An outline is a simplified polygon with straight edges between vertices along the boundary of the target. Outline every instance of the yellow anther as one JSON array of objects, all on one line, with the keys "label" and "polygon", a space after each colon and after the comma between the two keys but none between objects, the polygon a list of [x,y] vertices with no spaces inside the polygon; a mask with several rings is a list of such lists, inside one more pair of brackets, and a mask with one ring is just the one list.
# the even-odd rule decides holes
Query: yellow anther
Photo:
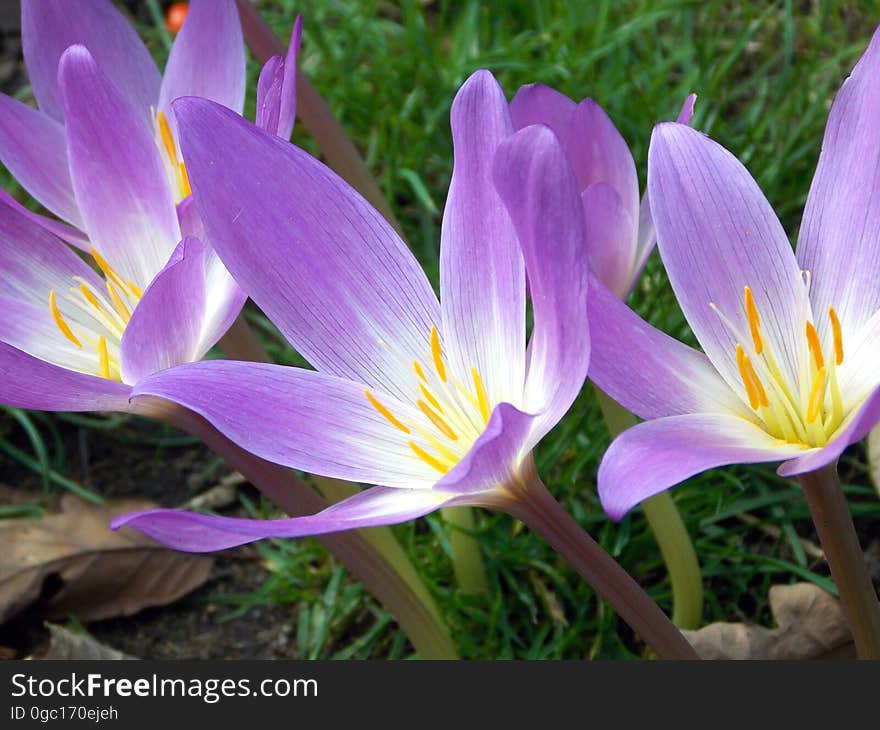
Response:
[{"label": "yellow anther", "polygon": [[807,424],[812,424],[818,416],[824,401],[825,389],[827,378],[826,370],[823,366],[817,373],[813,383],[809,399],[806,417]]},{"label": "yellow anther", "polygon": [[841,323],[833,306],[829,307],[829,315],[832,331],[836,365],[842,364],[844,357]]},{"label": "yellow anther", "polygon": [[142,291],[134,282],[128,281],[126,283],[129,290],[138,300],[144,295]]},{"label": "yellow anther", "polygon": [[121,290],[125,291],[126,287],[126,283],[122,279],[118,273],[113,268],[95,248],[91,248],[90,253],[98,266],[107,279],[116,284]]},{"label": "yellow anther", "polygon": [[368,391],[364,391],[366,397],[372,406],[395,427],[407,434],[410,434],[410,429],[394,416],[387,407],[381,403]]},{"label": "yellow anther", "polygon": [[491,413],[491,409],[488,396],[482,380],[479,374],[475,368],[471,368],[471,372],[473,380],[481,414],[485,423],[488,423]]},{"label": "yellow anther", "polygon": [[104,336],[99,336],[97,345],[97,349],[99,357],[99,375],[104,378],[110,379],[109,355],[106,340]]},{"label": "yellow anther", "polygon": [[64,319],[57,305],[55,290],[51,290],[49,296],[49,304],[51,313],[54,320],[59,329],[65,337],[79,348],[82,348],[82,344],[79,340],[73,333],[71,329]]},{"label": "yellow anther", "polygon": [[443,410],[439,402],[430,391],[423,383],[419,383],[419,387],[422,393],[428,401],[436,410],[442,414]]},{"label": "yellow anther", "polygon": [[178,161],[175,142],[169,124],[165,115],[161,110],[157,114],[157,121],[162,142],[169,160],[176,166]]},{"label": "yellow anther", "polygon": [[756,354],[760,355],[763,351],[763,343],[760,331],[760,318],[757,310],[752,292],[750,286],[745,286],[744,291],[744,302],[750,330],[755,349]]},{"label": "yellow anther", "polygon": [[131,317],[131,313],[114,286],[112,282],[108,280],[105,282],[107,291],[110,297],[115,310],[125,323],[128,323]]},{"label": "yellow anther", "polygon": [[181,193],[183,198],[185,198],[192,194],[191,188],[188,177],[188,173],[185,165],[182,161],[178,163],[178,170]]},{"label": "yellow anther", "polygon": [[435,368],[439,376],[444,383],[447,380],[445,366],[443,360],[442,350],[439,338],[439,334],[436,328],[432,326],[431,333],[431,347]]},{"label": "yellow anther", "polygon": [[423,370],[419,362],[414,360],[413,364],[414,370],[419,378],[426,383],[428,382]]},{"label": "yellow anther", "polygon": [[824,367],[824,358],[816,329],[812,322],[806,321],[806,336],[810,352],[813,358],[816,367],[818,371]]},{"label": "yellow anther", "polygon": [[737,344],[736,352],[737,356],[737,363],[742,380],[745,387],[750,406],[757,411],[759,406],[769,406],[769,401],[766,392],[750,361],[741,344]]},{"label": "yellow anther", "polygon": [[100,310],[102,308],[100,303],[85,284],[80,284],[79,289],[80,292],[85,299],[90,304],[95,308]]},{"label": "yellow anther", "polygon": [[416,455],[431,467],[444,474],[449,470],[449,466],[448,466],[420,447],[415,442],[411,441],[407,443]]},{"label": "yellow anther", "polygon": [[419,408],[446,437],[452,440],[457,440],[458,436],[454,430],[422,400],[417,400],[416,404]]}]

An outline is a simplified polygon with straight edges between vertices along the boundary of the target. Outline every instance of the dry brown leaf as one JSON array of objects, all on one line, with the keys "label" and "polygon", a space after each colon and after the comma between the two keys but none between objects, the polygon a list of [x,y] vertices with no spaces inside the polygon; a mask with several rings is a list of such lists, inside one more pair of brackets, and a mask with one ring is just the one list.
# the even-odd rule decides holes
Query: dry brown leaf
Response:
[{"label": "dry brown leaf", "polygon": [[683,631],[702,659],[769,659],[792,660],[814,659],[846,656],[852,644],[852,638],[845,616],[838,600],[812,583],[799,583],[791,585],[773,585],[769,592],[770,607],[777,628],[771,629],[755,624],[718,622],[695,631]]},{"label": "dry brown leaf", "polygon": [[59,625],[47,623],[46,626],[50,634],[48,646],[37,654],[29,657],[29,659],[50,660],[135,660],[137,657],[126,654],[103,644],[87,634],[75,633]]},{"label": "dry brown leaf", "polygon": [[67,494],[62,500],[59,512],[36,519],[0,520],[0,624],[36,602],[41,616],[48,618],[65,618],[72,613],[85,622],[136,613],[143,608],[171,603],[202,584],[209,576],[213,561],[210,557],[171,551],[132,530],[110,531],[110,519],[118,514],[155,507],[152,503],[141,500],[118,500],[96,505]]}]

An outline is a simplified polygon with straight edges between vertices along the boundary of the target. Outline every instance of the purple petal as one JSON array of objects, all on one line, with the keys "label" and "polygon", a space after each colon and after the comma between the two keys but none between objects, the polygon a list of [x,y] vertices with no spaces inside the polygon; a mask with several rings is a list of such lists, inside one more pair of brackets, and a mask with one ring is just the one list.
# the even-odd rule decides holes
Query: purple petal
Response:
[{"label": "purple petal", "polygon": [[676,121],[678,124],[690,125],[693,117],[695,105],[697,98],[697,94],[691,93],[686,98],[682,105]]},{"label": "purple petal", "polygon": [[[247,299],[247,294],[241,289],[220,260],[213,248],[208,247],[205,259],[205,291],[206,295],[204,319],[196,359],[201,358],[226,332],[239,314]],[[183,236],[194,236],[203,241],[207,240],[203,224],[196,208],[194,199],[190,196],[178,205],[178,218]]]},{"label": "purple petal", "polygon": [[0,403],[13,407],[51,411],[124,411],[128,409],[129,387],[119,382],[88,375],[59,367],[27,354],[4,342],[0,342]]},{"label": "purple petal", "polygon": [[535,124],[542,124],[551,128],[564,147],[567,146],[572,116],[578,104],[563,94],[543,84],[531,84],[522,87],[518,90],[510,104],[511,117],[516,130]]},{"label": "purple petal", "polygon": [[534,323],[529,349],[530,353],[522,411],[538,414],[529,446],[537,442],[565,413],[582,387],[589,361],[589,337],[587,323],[587,289],[589,266],[584,252],[586,247],[582,204],[574,175],[566,159],[562,146],[549,128],[537,125],[521,130],[502,142],[496,155],[495,184],[513,220],[523,252],[531,295]]},{"label": "purple petal", "polygon": [[186,98],[175,103],[184,155],[195,196],[210,242],[238,283],[277,326],[297,350],[321,371],[368,384],[400,397],[411,398],[413,385],[412,360],[430,356],[430,329],[440,323],[439,304],[423,271],[409,250],[381,215],[334,173],[300,149],[260,129],[221,106],[202,99]]},{"label": "purple petal", "polygon": [[173,125],[172,102],[181,96],[196,96],[213,100],[241,114],[244,106],[246,79],[246,58],[242,32],[235,0],[192,0],[183,26],[176,38],[166,65],[159,95],[158,110],[164,113]]},{"label": "purple petal", "polygon": [[209,248],[206,252],[205,261],[205,308],[203,324],[199,337],[199,342],[196,353],[196,358],[202,357],[226,333],[240,313],[247,299],[247,295],[235,281],[213,249]]},{"label": "purple petal", "polygon": [[462,460],[437,482],[435,489],[442,492],[459,493],[473,493],[488,490],[507,483],[515,477],[524,458],[535,416],[524,413],[507,403],[501,403],[494,410],[485,429]]},{"label": "purple petal", "polygon": [[168,180],[152,133],[118,94],[85,48],[75,45],[64,53],[59,68],[59,81],[65,108],[70,164],[74,186],[87,231],[94,246],[122,275],[144,289],[165,264],[180,238],[176,212]]},{"label": "purple petal", "polygon": [[588,377],[602,390],[627,409],[644,419],[649,419],[700,412],[738,412],[748,414],[741,401],[719,375],[705,355],[681,343],[646,323],[602,284],[592,278],[588,293],[588,310],[590,321],[591,354]]},{"label": "purple petal", "polygon": [[[641,274],[656,243],[656,234],[650,207],[650,200],[646,190],[640,205],[635,260],[631,276],[630,286],[623,298],[627,299]],[[693,115],[697,95],[692,93],[684,101],[676,121],[681,124],[690,125]]]},{"label": "purple petal", "polygon": [[[329,477],[394,487],[431,487],[437,480],[437,473],[415,455],[408,445],[409,440],[418,438],[414,433],[404,434],[371,405],[361,384],[312,371],[274,365],[213,360],[186,365],[160,372],[138,383],[132,394],[159,396],[180,404],[200,414],[231,440],[266,460]],[[412,423],[425,419],[420,410],[377,391],[371,391],[372,395],[400,421]]]},{"label": "purple petal", "polygon": [[121,340],[121,374],[124,382],[135,383],[153,373],[197,359],[205,310],[205,264],[207,248],[199,239],[185,237],[174,251],[165,267],[152,281],[135,308]]},{"label": "purple petal", "polygon": [[137,530],[173,549],[189,552],[208,552],[230,548],[267,538],[294,538],[319,535],[346,530],[396,524],[422,516],[438,509],[453,498],[430,490],[418,489],[394,489],[375,487],[364,491],[335,504],[314,515],[274,520],[239,519],[166,509],[153,510],[116,517],[111,523],[112,530],[128,527]]},{"label": "purple petal", "polygon": [[[761,321],[762,339],[771,350],[789,384],[798,382],[801,356],[807,347],[803,324],[811,317],[805,286],[784,230],[754,180],[735,157],[708,137],[677,123],[662,123],[655,128],[649,153],[648,187],[661,256],[680,305],[702,347],[727,382],[745,398],[736,360],[737,342],[753,353],[744,304],[744,287],[750,286]],[[732,333],[710,303],[734,324],[743,337]]]},{"label": "purple petal", "polygon": [[82,277],[98,290],[103,290],[103,282],[80,257],[43,227],[10,205],[0,205],[0,295],[19,298],[44,306],[48,312],[48,299],[50,290],[57,290],[60,300],[70,289],[79,286],[73,277]]},{"label": "purple petal", "polygon": [[738,416],[723,414],[692,414],[658,419],[639,424],[618,436],[605,453],[598,472],[598,493],[605,512],[615,521],[619,520],[635,505],[707,469],[737,463],[755,463],[782,460],[805,452],[804,447],[784,443],[770,436],[761,428]]},{"label": "purple petal", "polygon": [[631,273],[634,261],[635,249],[635,224],[614,188],[605,183],[599,182],[592,185],[582,192],[581,196],[586,227],[587,252],[592,270],[600,280],[620,298],[625,299],[631,287]]},{"label": "purple petal", "polygon": [[286,141],[290,139],[294,127],[296,112],[296,93],[297,59],[301,43],[302,29],[302,16],[297,15],[293,28],[288,48],[283,65],[283,79],[278,126],[275,134]]},{"label": "purple petal", "polygon": [[81,250],[88,251],[91,245],[86,235],[80,231],[59,221],[40,215],[29,210],[11,195],[4,190],[0,188],[0,203],[16,211],[52,234]]},{"label": "purple petal", "polygon": [[177,205],[178,224],[183,237],[190,236],[206,241],[206,233],[194,199],[191,195],[186,198]]},{"label": "purple petal", "polygon": [[[98,357],[95,349],[82,344],[82,339],[85,332],[89,332],[93,340],[97,340],[97,336],[92,330],[77,326],[77,332],[82,346],[78,346],[64,336],[52,317],[47,302],[37,303],[0,294],[0,309],[3,313],[0,323],[0,341],[12,346],[34,357],[60,367],[96,375],[98,374]],[[69,326],[72,318],[67,305],[65,315]],[[60,308],[64,308],[68,303],[63,301]]]},{"label": "purple petal", "polygon": [[798,241],[797,254],[802,267],[812,273],[811,298],[817,318],[816,325],[824,342],[830,341],[830,325],[827,314],[830,306],[835,307],[842,325],[845,340],[854,335],[862,324],[880,308],[880,29],[874,35],[869,46],[838,93],[830,111],[818,164],[808,197]]},{"label": "purple petal", "polygon": [[87,48],[136,115],[145,123],[152,123],[150,108],[158,101],[161,76],[151,56],[132,27],[108,0],[92,0],[78,4],[72,13],[69,0],[26,0],[22,4],[22,41],[25,60],[33,92],[42,110],[59,121],[64,120],[57,75],[60,57],[69,46],[79,43]]},{"label": "purple petal", "polygon": [[633,223],[639,219],[639,199],[638,180],[634,160],[627,144],[603,109],[593,99],[584,99],[577,107],[572,115],[568,140],[566,147],[570,162],[575,172],[580,189],[584,190],[594,183],[603,182],[611,186],[618,194]]},{"label": "purple petal", "polygon": [[285,57],[278,55],[272,57],[263,65],[258,82],[257,93],[256,125],[285,140],[289,140],[294,127],[296,112],[296,92],[297,58],[301,42],[302,28],[302,18],[298,15],[295,22],[287,52]]},{"label": "purple petal", "polygon": [[854,410],[849,419],[835,434],[833,440],[823,448],[813,450],[780,466],[777,472],[784,477],[792,477],[820,469],[836,460],[848,446],[861,440],[880,420],[880,388],[876,388],[860,407]]},{"label": "purple petal", "polygon": [[262,68],[258,79],[256,104],[255,125],[273,134],[277,133],[279,122],[284,71],[284,61],[282,55],[275,55],[268,59]]},{"label": "purple petal", "polygon": [[462,382],[471,382],[471,367],[481,375],[492,403],[519,396],[523,387],[525,362],[525,278],[523,258],[510,217],[492,182],[492,166],[495,153],[502,141],[513,132],[507,102],[500,86],[488,71],[477,71],[461,87],[452,105],[451,118],[454,147],[454,168],[443,218],[440,257],[440,284],[444,339],[455,371]]},{"label": "purple petal", "polygon": [[62,125],[44,113],[0,93],[0,159],[9,171],[36,200],[53,213],[81,228],[81,220],[68,169],[65,132]]}]

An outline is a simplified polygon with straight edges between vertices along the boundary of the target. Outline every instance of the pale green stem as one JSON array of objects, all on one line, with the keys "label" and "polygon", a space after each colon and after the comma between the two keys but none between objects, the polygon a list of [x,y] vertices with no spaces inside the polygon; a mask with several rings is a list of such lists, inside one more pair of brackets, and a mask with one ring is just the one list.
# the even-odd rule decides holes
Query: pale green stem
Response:
[{"label": "pale green stem", "polygon": [[869,475],[878,497],[880,497],[880,424],[871,430],[866,440],[867,458]]},{"label": "pale green stem", "polygon": [[[443,618],[434,600],[399,541],[395,537],[389,528],[378,527],[358,530],[359,534],[387,561],[408,584],[413,591],[432,614],[437,622],[444,623]],[[338,502],[359,492],[361,487],[350,482],[313,475],[312,480],[327,500],[332,503]]]},{"label": "pale green stem", "polygon": [[835,463],[820,470],[799,477],[824,552],[852,633],[858,656],[862,659],[880,659],[880,604],[872,583],[840,482]]},{"label": "pale green stem", "polygon": [[[641,506],[659,547],[670,577],[673,597],[673,623],[681,629],[698,629],[702,623],[703,603],[703,590],[701,572],[695,549],[682,518],[667,490],[642,502]],[[639,422],[635,417],[596,386],[595,391],[610,434],[614,437]]]},{"label": "pale green stem", "polygon": [[450,527],[450,544],[453,555],[453,569],[458,586],[464,595],[487,595],[489,588],[482,556],[480,545],[473,535],[475,524],[473,508],[465,507],[449,507],[441,510],[443,518]]}]

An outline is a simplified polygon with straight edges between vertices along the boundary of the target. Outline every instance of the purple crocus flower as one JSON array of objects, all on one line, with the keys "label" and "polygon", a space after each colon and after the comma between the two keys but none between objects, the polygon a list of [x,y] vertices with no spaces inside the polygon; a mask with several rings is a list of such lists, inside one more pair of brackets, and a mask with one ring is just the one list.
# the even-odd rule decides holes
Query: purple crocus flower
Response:
[{"label": "purple crocus flower", "polygon": [[795,256],[773,210],[744,166],[719,144],[681,124],[667,123],[655,127],[649,154],[648,186],[661,256],[680,304],[705,355],[656,331],[598,285],[590,289],[593,353],[590,375],[601,388],[646,421],[623,433],[609,448],[599,469],[599,493],[606,511],[617,520],[635,504],[699,472],[719,465],[785,460],[778,472],[783,476],[801,475],[833,463],[847,446],[862,438],[880,417],[880,351],[880,188],[876,174],[880,161],[877,121],[880,115],[880,33],[876,35],[837,96],[829,116],[822,151],[806,205]]},{"label": "purple crocus flower", "polygon": [[[176,548],[193,551],[218,550],[266,537],[293,537],[401,522],[449,505],[497,506],[514,497],[533,447],[562,417],[583,385],[589,358],[586,306],[587,265],[579,188],[561,145],[549,128],[533,125],[515,133],[506,97],[490,72],[478,71],[463,85],[453,104],[454,171],[442,225],[440,302],[410,251],[378,212],[330,170],[298,148],[285,144],[214,103],[184,98],[174,104],[194,194],[212,243],[239,283],[316,370],[217,360],[180,366],[148,377],[135,387],[132,396],[161,396],[200,414],[227,437],[264,459],[317,474],[376,485],[315,515],[283,520],[242,520],[169,510],[150,511],[116,520]],[[526,344],[526,277],[535,321],[530,341]]]},{"label": "purple crocus flower", "polygon": [[[245,90],[245,52],[234,0],[195,0],[172,48],[163,78],[134,30],[108,0],[81,3],[74,14],[62,0],[25,0],[22,5],[22,35],[25,58],[39,110],[0,95],[0,158],[32,196],[70,225],[31,213],[7,196],[0,208],[0,297],[4,313],[0,326],[0,397],[5,404],[48,410],[127,410],[131,384],[157,370],[200,358],[229,327],[246,298],[205,240],[203,228],[191,200],[187,172],[180,155],[171,101],[181,95],[205,96],[241,113]],[[275,109],[275,121],[292,122],[294,105],[287,88],[262,106]],[[101,275],[60,241],[58,236],[88,252]],[[278,84],[295,73],[295,60],[279,69]]]},{"label": "purple crocus flower", "polygon": [[[516,129],[532,124],[545,124],[552,129],[562,144],[577,178],[582,200],[587,232],[587,251],[592,270],[603,283],[622,300],[628,297],[640,275],[657,240],[646,195],[640,204],[636,166],[628,145],[602,107],[589,97],[577,103],[561,93],[543,84],[530,84],[519,89],[511,103],[512,118]],[[683,104],[677,122],[690,124],[696,96],[690,94]]]}]

